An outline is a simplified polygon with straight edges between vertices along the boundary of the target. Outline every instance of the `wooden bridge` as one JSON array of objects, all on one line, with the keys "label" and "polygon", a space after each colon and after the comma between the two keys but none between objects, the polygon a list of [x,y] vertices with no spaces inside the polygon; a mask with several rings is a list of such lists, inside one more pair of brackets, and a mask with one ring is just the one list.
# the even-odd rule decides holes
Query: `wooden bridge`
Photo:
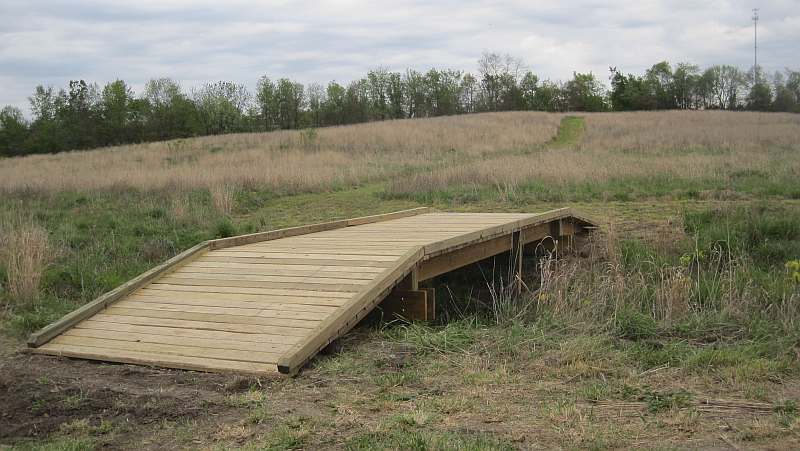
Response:
[{"label": "wooden bridge", "polygon": [[349,330],[378,305],[414,320],[433,317],[432,291],[419,288],[419,282],[507,251],[521,262],[522,248],[550,237],[565,243],[595,225],[592,220],[568,208],[537,214],[485,213],[434,213],[422,208],[374,216],[351,219],[203,242],[86,305],[30,336],[28,344],[32,352],[69,357],[207,371],[226,371],[257,374],[276,372],[295,374],[315,354]]}]

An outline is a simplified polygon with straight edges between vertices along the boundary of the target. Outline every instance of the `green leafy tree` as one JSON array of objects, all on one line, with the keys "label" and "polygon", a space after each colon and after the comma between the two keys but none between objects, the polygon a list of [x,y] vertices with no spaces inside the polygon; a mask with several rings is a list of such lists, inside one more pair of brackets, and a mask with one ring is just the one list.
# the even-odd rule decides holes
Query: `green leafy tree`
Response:
[{"label": "green leafy tree", "polygon": [[426,117],[429,115],[428,106],[429,103],[426,97],[426,81],[424,75],[414,70],[410,69],[405,72],[403,80],[404,89],[405,93],[406,109],[408,117],[414,118],[419,117]]},{"label": "green leafy tree", "polygon": [[179,84],[168,78],[151,79],[145,86],[142,99],[146,108],[145,134],[148,140],[161,140],[187,137],[202,133],[202,127],[199,122],[197,109],[194,103],[183,93]]},{"label": "green leafy tree", "polygon": [[326,97],[322,108],[323,122],[327,125],[340,125],[344,123],[346,111],[346,88],[335,82],[330,82],[326,89]]},{"label": "green leafy tree", "polygon": [[529,71],[527,71],[522,78],[519,88],[520,90],[520,98],[521,104],[519,105],[519,109],[530,110],[536,109],[535,95],[538,88],[539,79],[536,75]]},{"label": "green leafy tree", "polygon": [[260,115],[264,131],[270,131],[279,127],[279,106],[277,90],[275,83],[271,81],[268,77],[262,76],[258,81],[256,91],[256,102]]},{"label": "green leafy tree", "polygon": [[393,119],[399,119],[407,117],[404,109],[406,92],[404,92],[402,78],[401,74],[396,72],[390,72],[388,81],[389,87],[388,86],[389,109],[389,117]]},{"label": "green leafy tree", "polygon": [[319,83],[311,83],[306,89],[306,96],[308,108],[308,124],[313,127],[319,127],[323,125],[322,118],[322,109],[325,102],[325,90]]},{"label": "green leafy tree", "polygon": [[478,97],[478,83],[475,77],[469,73],[465,73],[461,80],[460,92],[461,94],[461,110],[465,113],[472,113],[476,111],[476,105]]},{"label": "green leafy tree", "polygon": [[246,113],[250,100],[250,95],[243,85],[225,81],[206,84],[194,93],[194,100],[200,121],[203,125],[206,134],[217,134],[246,131]]},{"label": "green leafy tree", "polygon": [[146,111],[145,104],[141,101],[135,98],[133,91],[123,80],[117,80],[104,86],[101,94],[100,105],[100,134],[103,145],[115,145],[143,140],[143,130]]},{"label": "green leafy tree", "polygon": [[649,90],[650,95],[652,96],[655,104],[655,108],[660,110],[673,109],[677,107],[677,103],[675,99],[673,74],[670,64],[665,60],[654,65],[646,71],[645,77]]},{"label": "green leafy tree", "polygon": [[64,100],[52,87],[44,87],[40,85],[35,88],[34,94],[29,99],[33,120],[30,126],[30,134],[24,146],[29,153],[35,153],[58,152],[66,149],[65,144],[65,129],[61,126],[58,112],[62,107]]},{"label": "green leafy tree", "polygon": [[575,72],[572,80],[566,83],[563,89],[567,108],[572,111],[605,111],[607,108],[605,94],[605,90],[602,84],[591,72],[584,74]]},{"label": "green leafy tree", "polygon": [[769,111],[772,107],[772,93],[770,87],[764,82],[760,82],[753,84],[747,97],[747,109],[758,111]]},{"label": "green leafy tree", "polygon": [[364,79],[360,79],[351,82],[346,88],[345,103],[345,123],[349,124],[365,122],[369,121],[370,104],[368,80]]},{"label": "green leafy tree", "polygon": [[[788,86],[787,79],[784,73],[776,72],[773,77],[773,87],[775,93],[772,108],[775,111],[791,112],[795,111],[800,112],[800,104],[790,86]],[[787,71],[787,75],[791,75],[791,71]]]},{"label": "green leafy tree", "polygon": [[99,146],[102,142],[99,136],[100,110],[100,95],[97,85],[83,80],[71,80],[69,84],[68,91],[59,91],[59,96],[63,99],[59,104],[57,111],[60,125],[64,131],[62,144],[64,149],[86,149]]},{"label": "green leafy tree", "polygon": [[7,156],[15,156],[22,155],[26,153],[25,143],[29,136],[29,129],[28,124],[19,108],[9,106],[0,109],[0,155]]},{"label": "green leafy tree", "polygon": [[276,91],[278,111],[278,124],[281,129],[294,129],[301,128],[301,111],[304,106],[304,88],[302,84],[296,83],[286,78],[281,78],[276,85]]},{"label": "green leafy tree", "polygon": [[558,83],[548,80],[546,80],[540,83],[534,94],[534,102],[535,110],[554,112],[563,111],[566,109],[564,91]]},{"label": "green leafy tree", "polygon": [[675,106],[680,109],[688,109],[694,107],[694,97],[696,92],[699,76],[699,66],[687,63],[679,63],[676,68],[673,75],[673,89],[675,100]]}]

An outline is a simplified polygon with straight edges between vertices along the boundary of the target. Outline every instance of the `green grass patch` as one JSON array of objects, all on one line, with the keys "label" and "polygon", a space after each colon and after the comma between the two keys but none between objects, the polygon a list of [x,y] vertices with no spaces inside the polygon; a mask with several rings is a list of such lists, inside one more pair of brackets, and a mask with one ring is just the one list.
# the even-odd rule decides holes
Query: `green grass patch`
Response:
[{"label": "green grass patch", "polygon": [[800,209],[781,207],[741,207],[685,212],[684,219],[687,233],[697,238],[697,245],[708,257],[715,253],[724,255],[731,254],[751,258],[757,263],[769,267],[784,266],[787,261],[800,257]]},{"label": "green grass patch", "polygon": [[583,117],[577,116],[565,116],[561,121],[556,135],[546,146],[556,148],[573,146],[579,143],[585,130],[585,122]]}]

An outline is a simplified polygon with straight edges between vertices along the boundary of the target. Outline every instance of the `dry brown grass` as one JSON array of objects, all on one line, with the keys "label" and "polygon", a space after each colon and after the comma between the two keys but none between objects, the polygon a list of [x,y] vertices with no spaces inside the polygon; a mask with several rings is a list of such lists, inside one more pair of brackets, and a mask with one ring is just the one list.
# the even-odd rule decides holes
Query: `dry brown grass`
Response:
[{"label": "dry brown grass", "polygon": [[585,184],[598,184],[621,179],[653,180],[680,185],[685,180],[726,182],[738,174],[765,174],[771,182],[789,180],[800,176],[800,159],[795,157],[800,146],[800,116],[789,114],[712,111],[673,111],[665,112],[605,113],[585,114],[585,135],[574,145],[545,145],[556,133],[562,115],[534,112],[506,112],[426,119],[391,121],[321,129],[314,132],[294,131],[216,136],[49,155],[0,160],[0,193],[27,190],[44,192],[105,190],[114,188],[181,191],[208,188],[217,209],[228,214],[233,207],[232,189],[270,190],[280,194],[323,191],[378,181],[390,181],[388,191],[392,195],[411,195],[468,187],[494,187],[501,198],[510,199],[525,183],[536,182],[555,188]]},{"label": "dry brown grass", "polygon": [[213,204],[218,211],[226,215],[230,215],[234,207],[235,201],[235,197],[237,190],[235,186],[228,184],[218,184],[210,187],[209,190]]},{"label": "dry brown grass", "polygon": [[223,185],[268,189],[286,193],[327,190],[333,188],[389,178],[411,168],[419,169],[460,163],[511,150],[525,149],[545,143],[556,133],[561,115],[533,112],[520,112],[380,122],[316,130],[312,143],[307,133],[294,131],[216,136],[49,155],[39,155],[0,161],[0,191],[31,190],[49,192],[69,190],[85,191],[120,187],[146,190],[207,188]]},{"label": "dry brown grass", "polygon": [[18,305],[30,303],[38,299],[41,279],[44,271],[52,259],[52,248],[50,244],[47,231],[40,226],[25,220],[18,220],[11,224],[7,224],[0,229],[0,261],[5,268],[7,277],[7,285],[11,302]]},{"label": "dry brown grass", "polygon": [[451,166],[393,181],[389,191],[395,194],[408,194],[440,191],[458,186],[495,186],[502,197],[517,190],[524,182],[535,181],[554,186],[583,183],[600,183],[622,178],[691,180],[710,179],[726,179],[736,173],[760,173],[776,179],[800,176],[800,159],[796,158],[800,143],[800,115],[713,111],[695,112],[670,111],[666,112],[602,113],[585,115],[586,132],[581,142],[572,148],[548,148],[525,155],[503,155],[496,159]]},{"label": "dry brown grass", "polygon": [[601,149],[623,151],[652,155],[666,154],[675,157],[676,151],[680,153],[693,150],[730,151],[737,157],[739,152],[762,152],[771,150],[790,149],[796,150],[800,141],[800,115],[785,113],[736,112],[728,111],[666,111],[654,112],[598,113],[585,115],[586,131],[584,138],[578,149],[591,152]]}]

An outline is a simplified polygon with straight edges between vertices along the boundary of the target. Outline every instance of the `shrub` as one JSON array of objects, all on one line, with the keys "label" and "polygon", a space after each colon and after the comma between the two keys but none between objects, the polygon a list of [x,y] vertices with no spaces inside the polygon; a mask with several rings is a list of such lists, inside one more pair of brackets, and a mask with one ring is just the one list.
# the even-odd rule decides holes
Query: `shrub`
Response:
[{"label": "shrub", "polygon": [[215,225],[213,233],[215,238],[224,238],[231,237],[236,235],[236,229],[234,225],[229,218],[222,218]]}]

